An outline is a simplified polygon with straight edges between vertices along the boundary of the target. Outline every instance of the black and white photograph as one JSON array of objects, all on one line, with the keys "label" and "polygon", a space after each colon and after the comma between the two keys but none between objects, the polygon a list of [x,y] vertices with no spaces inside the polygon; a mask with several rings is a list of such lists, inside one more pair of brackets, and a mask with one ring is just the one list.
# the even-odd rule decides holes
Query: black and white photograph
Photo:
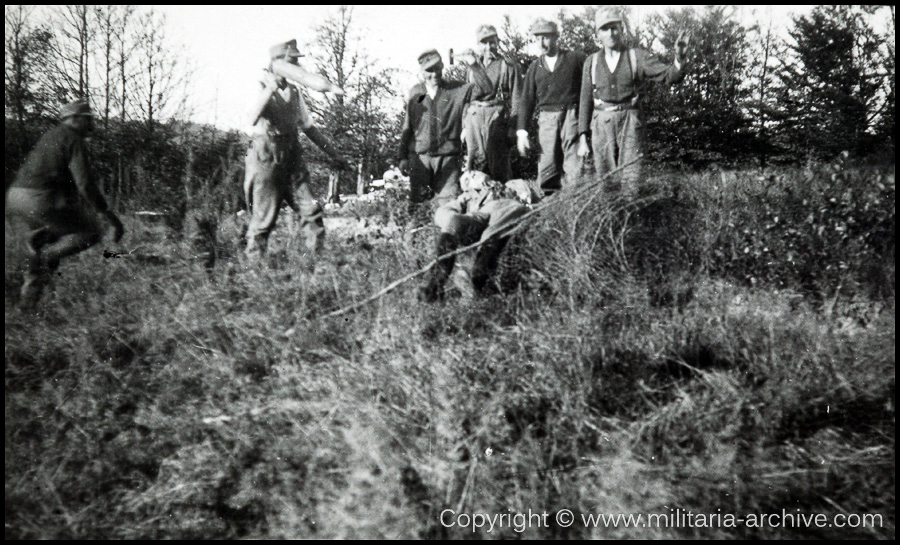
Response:
[{"label": "black and white photograph", "polygon": [[895,5],[6,5],[5,15],[5,538],[34,540],[355,539],[895,539]]}]

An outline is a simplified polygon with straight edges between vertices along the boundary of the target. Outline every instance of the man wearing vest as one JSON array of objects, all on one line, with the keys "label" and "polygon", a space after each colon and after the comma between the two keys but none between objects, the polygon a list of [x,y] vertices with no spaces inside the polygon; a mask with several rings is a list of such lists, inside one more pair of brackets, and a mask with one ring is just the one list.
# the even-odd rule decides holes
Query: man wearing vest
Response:
[{"label": "man wearing vest", "polygon": [[580,97],[579,131],[581,135],[577,153],[584,158],[592,151],[587,141],[588,130],[591,134],[596,177],[601,177],[620,166],[627,165],[621,174],[626,191],[633,191],[640,174],[640,160],[643,144],[643,125],[639,117],[637,83],[648,80],[672,85],[684,79],[681,68],[688,44],[683,33],[677,39],[674,66],[665,64],[649,51],[641,48],[627,48],[624,41],[623,18],[612,9],[601,9],[596,13],[595,26],[601,47],[600,51],[591,55],[584,64]]},{"label": "man wearing vest", "polygon": [[[485,172],[494,180],[504,182],[510,178],[510,151],[509,140],[513,135],[509,131],[515,128],[515,100],[518,95],[520,84],[518,68],[507,60],[500,57],[498,35],[495,27],[488,25],[481,25],[476,32],[479,50],[483,65],[492,84],[492,90],[490,94],[470,103],[466,116],[465,135],[467,146],[467,170]],[[469,83],[474,83],[474,77],[471,72],[468,77]]]},{"label": "man wearing vest", "polygon": [[470,66],[469,72],[475,84],[442,80],[443,64],[440,54],[432,48],[418,57],[422,82],[413,87],[407,101],[399,151],[400,170],[410,176],[410,212],[420,213],[420,204],[433,197],[439,204],[455,198],[460,192],[459,179],[461,172],[461,138],[464,107],[471,101],[481,99],[491,91],[491,83],[483,67],[472,52],[467,52],[460,56],[461,61]]},{"label": "man wearing vest", "polygon": [[575,182],[583,164],[583,159],[577,155],[578,133],[578,107],[583,65],[586,58],[582,53],[561,50],[557,44],[559,34],[555,23],[540,19],[533,24],[531,31],[539,40],[543,54],[530,65],[525,76],[518,115],[517,145],[519,153],[524,156],[530,147],[527,127],[535,109],[539,110],[538,121],[538,138],[540,150],[537,179],[542,190],[548,194],[562,188],[562,173],[567,185]]},{"label": "man wearing vest", "polygon": [[[261,83],[262,88],[253,107],[251,115],[253,134],[246,158],[245,198],[251,214],[247,235],[246,255],[253,260],[258,260],[265,254],[269,235],[275,225],[281,205],[285,202],[301,215],[301,227],[307,248],[313,251],[320,250],[324,240],[323,210],[309,188],[309,173],[303,158],[297,132],[298,126],[317,145],[331,157],[340,168],[349,169],[349,164],[313,124],[305,102],[298,88],[288,83],[286,79],[267,70]],[[281,59],[294,64],[301,55],[296,46],[296,39],[273,46],[270,50],[271,61]],[[300,201],[299,208],[294,199],[295,188]]]}]

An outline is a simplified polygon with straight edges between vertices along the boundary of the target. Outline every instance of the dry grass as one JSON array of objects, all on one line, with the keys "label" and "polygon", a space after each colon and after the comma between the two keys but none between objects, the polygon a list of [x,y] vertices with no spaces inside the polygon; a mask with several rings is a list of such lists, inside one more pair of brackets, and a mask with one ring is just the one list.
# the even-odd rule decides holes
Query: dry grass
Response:
[{"label": "dry grass", "polygon": [[[103,259],[98,248],[65,262],[37,317],[14,307],[17,276],[7,237],[6,285],[6,538],[372,538],[467,537],[471,532],[441,527],[437,515],[446,507],[462,512],[574,511],[596,513],[666,513],[673,508],[703,512],[879,513],[884,526],[866,529],[714,528],[534,528],[520,537],[655,538],[894,537],[894,341],[893,288],[876,299],[865,289],[816,297],[805,286],[752,285],[711,266],[728,221],[700,189],[694,193],[649,200],[659,213],[609,200],[590,205],[582,217],[566,213],[543,219],[507,251],[504,294],[431,306],[416,302],[414,284],[391,293],[357,312],[326,321],[319,317],[377,290],[432,257],[428,230],[410,244],[401,237],[332,237],[314,268],[301,252],[296,226],[284,216],[266,267],[246,267],[238,257],[239,222],[220,217],[217,235],[219,260],[210,274],[191,257],[189,245],[167,227],[128,221],[127,258]],[[554,232],[567,235],[538,258],[526,241],[550,241]],[[513,529],[480,531],[478,537],[519,537]],[[385,220],[391,213],[373,206],[356,212]],[[702,190],[710,178],[685,178]],[[671,179],[660,179],[660,190],[671,189]]]}]

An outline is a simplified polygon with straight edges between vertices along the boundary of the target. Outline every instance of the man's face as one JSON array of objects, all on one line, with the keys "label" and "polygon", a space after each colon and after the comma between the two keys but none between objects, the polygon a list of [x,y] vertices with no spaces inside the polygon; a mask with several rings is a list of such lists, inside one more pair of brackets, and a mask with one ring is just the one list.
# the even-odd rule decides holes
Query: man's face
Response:
[{"label": "man's face", "polygon": [[442,77],[442,66],[443,65],[439,64],[434,67],[421,71],[422,80],[427,86],[434,87],[438,86],[440,84]]},{"label": "man's face", "polygon": [[623,47],[624,41],[623,26],[621,22],[610,22],[597,29],[597,34],[600,44],[609,49],[619,50]]},{"label": "man's face", "polygon": [[492,36],[479,41],[479,53],[483,59],[492,60],[499,58],[499,40],[496,36]]},{"label": "man's face", "polygon": [[554,34],[539,34],[537,37],[541,47],[542,54],[551,56],[555,56],[557,52],[558,35]]}]

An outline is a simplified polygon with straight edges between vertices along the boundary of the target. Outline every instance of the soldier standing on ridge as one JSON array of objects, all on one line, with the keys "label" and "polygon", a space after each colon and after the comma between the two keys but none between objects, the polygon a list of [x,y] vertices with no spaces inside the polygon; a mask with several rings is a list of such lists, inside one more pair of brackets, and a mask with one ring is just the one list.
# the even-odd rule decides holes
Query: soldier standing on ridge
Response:
[{"label": "soldier standing on ridge", "polygon": [[[476,32],[481,60],[492,85],[492,92],[478,100],[474,100],[470,103],[466,116],[467,170],[475,170],[487,173],[491,179],[504,182],[510,178],[510,139],[515,136],[513,132],[516,125],[515,115],[521,83],[521,79],[516,65],[501,57],[499,51],[499,41],[496,29],[490,25],[481,25]],[[469,82],[474,84],[474,76],[470,73]]]},{"label": "soldier standing on ridge", "polygon": [[[307,249],[318,252],[324,241],[323,209],[313,196],[309,186],[309,173],[303,158],[297,132],[298,127],[342,168],[348,169],[350,165],[313,124],[307,107],[298,88],[279,75],[267,70],[261,83],[262,89],[258,96],[251,115],[253,134],[246,158],[245,197],[251,216],[247,234],[246,254],[252,259],[260,259],[265,253],[269,235],[274,227],[282,203],[286,202],[301,215],[301,227]],[[270,48],[271,61],[282,60],[294,64],[300,55],[294,39]],[[299,208],[295,202],[293,192],[295,187],[300,201]]]},{"label": "soldier standing on ridge", "polygon": [[543,54],[530,65],[524,79],[520,104],[517,114],[517,145],[519,153],[524,156],[530,147],[527,127],[535,108],[539,111],[538,120],[538,139],[540,147],[537,180],[545,194],[549,194],[561,188],[564,180],[566,185],[572,185],[581,172],[583,161],[577,154],[578,134],[578,107],[583,65],[585,58],[582,53],[562,50],[557,45],[559,34],[555,23],[539,18],[533,25],[531,31],[539,40]]},{"label": "soldier standing on ridge", "polygon": [[[624,39],[623,19],[615,10],[607,8],[596,12],[595,27],[601,50],[590,56],[584,64],[580,98],[579,132],[580,136],[578,155],[586,157],[591,149],[587,141],[587,133],[591,134],[596,176],[600,177],[617,168],[636,160],[642,152],[643,140],[643,126],[639,114],[639,96],[636,86],[641,81],[649,80],[672,85],[684,79],[681,69],[688,45],[683,32],[677,38],[674,65],[667,65],[650,52],[641,48],[627,48]],[[632,192],[640,174],[640,163],[636,162],[625,169],[622,176],[627,190]]]},{"label": "soldier standing on ridge", "polygon": [[7,193],[6,210],[17,229],[17,234],[23,237],[29,254],[21,296],[22,304],[27,308],[35,305],[53,273],[58,269],[62,258],[79,253],[98,243],[103,235],[95,214],[89,212],[85,205],[89,203],[113,226],[115,242],[121,239],[124,229],[117,215],[110,210],[104,197],[92,178],[84,138],[93,128],[93,118],[89,105],[82,99],[64,105],[60,113],[60,124],[44,134],[27,157]]}]

